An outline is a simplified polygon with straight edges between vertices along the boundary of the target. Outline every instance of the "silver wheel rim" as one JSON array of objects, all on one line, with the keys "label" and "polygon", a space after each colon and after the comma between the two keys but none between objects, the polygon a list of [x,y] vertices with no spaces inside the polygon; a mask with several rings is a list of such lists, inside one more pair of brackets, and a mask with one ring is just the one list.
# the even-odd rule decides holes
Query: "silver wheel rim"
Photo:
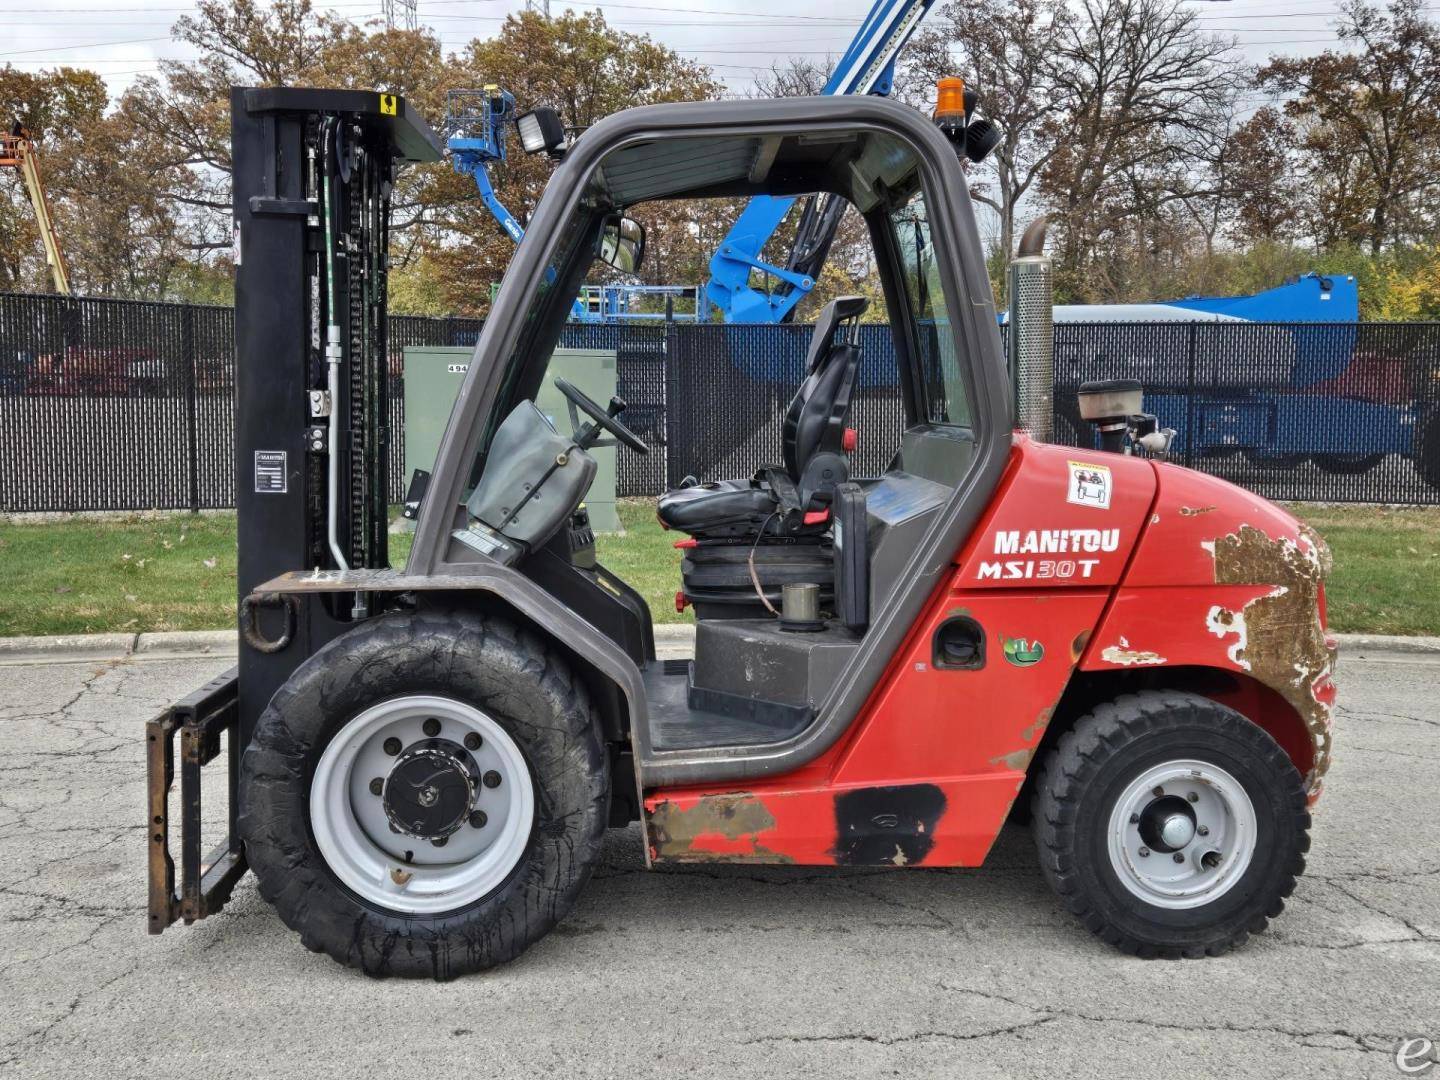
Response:
[{"label": "silver wheel rim", "polygon": [[[325,749],[316,768],[309,799],[312,832],[321,855],[337,878],[358,897],[380,908],[411,915],[435,914],[461,908],[487,895],[506,880],[525,852],[534,820],[534,789],[529,769],[516,742],[494,718],[466,703],[436,695],[412,695],[377,703],[344,725]],[[481,739],[478,749],[467,749],[477,774],[495,783],[476,784],[469,816],[479,810],[484,819],[472,816],[440,842],[395,831],[386,812],[386,801],[371,790],[374,779],[387,781],[392,769],[411,749],[433,740],[424,727],[438,721],[441,739],[463,746],[467,737]],[[399,740],[401,754],[387,753],[387,740]]]},{"label": "silver wheel rim", "polygon": [[1243,877],[1254,856],[1257,839],[1257,817],[1252,803],[1243,786],[1228,772],[1210,763],[1196,760],[1175,760],[1148,768],[1128,784],[1112,808],[1108,831],[1108,850],[1112,866],[1122,885],[1133,895],[1154,906],[1172,909],[1191,909],[1211,903],[1230,890]]}]

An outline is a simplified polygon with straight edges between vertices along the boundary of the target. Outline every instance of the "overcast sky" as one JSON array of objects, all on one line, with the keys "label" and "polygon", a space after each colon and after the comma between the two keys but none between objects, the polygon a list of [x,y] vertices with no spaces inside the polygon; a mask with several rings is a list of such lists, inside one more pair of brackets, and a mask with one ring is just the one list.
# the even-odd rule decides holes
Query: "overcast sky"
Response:
[{"label": "overcast sky", "polygon": [[[629,0],[614,4],[587,5],[552,2],[552,11],[600,7],[609,23],[630,31],[646,33],[686,55],[707,63],[736,93],[749,89],[755,74],[787,56],[801,54],[820,59],[841,52],[868,9],[872,0],[797,0],[783,4],[738,0]],[[190,8],[181,0],[159,0],[154,7],[130,0],[10,0],[0,61],[30,71],[65,65],[91,67],[103,72],[116,94],[139,74],[155,70],[159,59],[192,57],[194,50],[168,39],[172,22]],[[1204,27],[1238,37],[1244,55],[1255,63],[1273,53],[1301,54],[1319,51],[1335,43],[1333,23],[1339,0],[1194,0]],[[523,9],[525,3],[512,0],[418,0],[419,21],[437,30],[447,50],[458,49],[474,37],[492,36],[507,12]],[[381,0],[338,0],[331,4],[316,4],[361,24],[381,17]]]}]

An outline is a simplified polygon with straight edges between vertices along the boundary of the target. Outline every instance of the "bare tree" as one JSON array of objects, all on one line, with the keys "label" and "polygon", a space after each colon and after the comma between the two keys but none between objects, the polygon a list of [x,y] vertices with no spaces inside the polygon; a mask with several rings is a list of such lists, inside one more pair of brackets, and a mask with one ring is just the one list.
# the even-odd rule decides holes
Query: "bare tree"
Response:
[{"label": "bare tree", "polygon": [[940,76],[960,75],[978,92],[981,111],[1000,125],[1003,141],[979,172],[971,193],[976,200],[994,209],[999,219],[999,248],[1008,259],[1013,247],[1019,205],[1060,147],[1058,120],[1065,103],[1056,83],[1053,58],[1070,14],[1063,0],[978,0],[948,4],[907,49],[904,85],[908,98],[924,100]]},{"label": "bare tree", "polygon": [[1058,219],[1060,282],[1080,296],[1091,292],[1085,280],[1105,251],[1106,239],[1129,232],[1127,219],[1161,214],[1177,202],[1218,195],[1217,178],[1196,164],[1218,159],[1243,80],[1232,42],[1201,31],[1194,16],[1176,0],[1076,0],[1073,19],[1063,22],[1050,73],[1065,110],[1055,119],[1057,149],[1041,174],[1041,191]]},{"label": "bare tree", "polygon": [[775,98],[799,96],[814,96],[822,94],[833,67],[833,58],[827,56],[821,64],[804,56],[793,56],[783,62],[777,61],[767,70],[756,75],[752,87],[745,96],[753,98]]}]

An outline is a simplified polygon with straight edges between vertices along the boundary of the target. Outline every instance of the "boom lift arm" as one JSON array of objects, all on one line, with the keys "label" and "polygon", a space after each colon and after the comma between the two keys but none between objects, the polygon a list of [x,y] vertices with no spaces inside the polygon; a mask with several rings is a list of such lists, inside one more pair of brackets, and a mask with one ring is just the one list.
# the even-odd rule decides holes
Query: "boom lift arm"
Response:
[{"label": "boom lift arm", "polygon": [[[505,233],[518,245],[524,235],[524,227],[498,197],[488,171],[491,162],[505,162],[507,154],[507,131],[516,121],[516,104],[512,93],[492,84],[478,91],[462,89],[447,91],[444,132],[454,171],[471,175],[476,183],[482,201]],[[573,305],[572,317],[579,321],[599,321],[578,298]]]},{"label": "boom lift arm", "polygon": [[[764,262],[759,256],[797,199],[793,197],[758,196],[751,199],[711,259],[706,294],[726,322],[785,322],[791,317],[797,304],[812,288],[827,255],[844,208],[842,200],[826,195],[808,196],[790,256],[784,268]],[[823,95],[864,94],[888,96],[892,90],[896,58],[932,6],[935,0],[876,0],[824,88]],[[756,270],[779,283],[778,290],[761,292],[750,285],[750,275]]]},{"label": "boom lift arm", "polygon": [[68,296],[71,292],[67,268],[38,168],[38,156],[30,133],[17,120],[9,133],[0,135],[0,167],[16,167],[21,175],[37,221],[47,261],[57,294]]}]

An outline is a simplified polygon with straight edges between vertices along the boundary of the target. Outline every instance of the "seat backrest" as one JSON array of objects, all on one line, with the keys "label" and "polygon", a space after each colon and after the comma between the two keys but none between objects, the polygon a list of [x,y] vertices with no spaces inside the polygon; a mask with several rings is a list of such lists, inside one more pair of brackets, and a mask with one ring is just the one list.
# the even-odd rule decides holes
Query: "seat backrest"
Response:
[{"label": "seat backrest", "polygon": [[809,350],[806,377],[789,405],[782,427],[783,463],[786,473],[798,484],[810,459],[821,452],[843,453],[845,423],[861,356],[861,348],[852,342],[835,342],[841,325],[859,318],[869,304],[864,297],[839,297],[825,305],[817,321]]}]

